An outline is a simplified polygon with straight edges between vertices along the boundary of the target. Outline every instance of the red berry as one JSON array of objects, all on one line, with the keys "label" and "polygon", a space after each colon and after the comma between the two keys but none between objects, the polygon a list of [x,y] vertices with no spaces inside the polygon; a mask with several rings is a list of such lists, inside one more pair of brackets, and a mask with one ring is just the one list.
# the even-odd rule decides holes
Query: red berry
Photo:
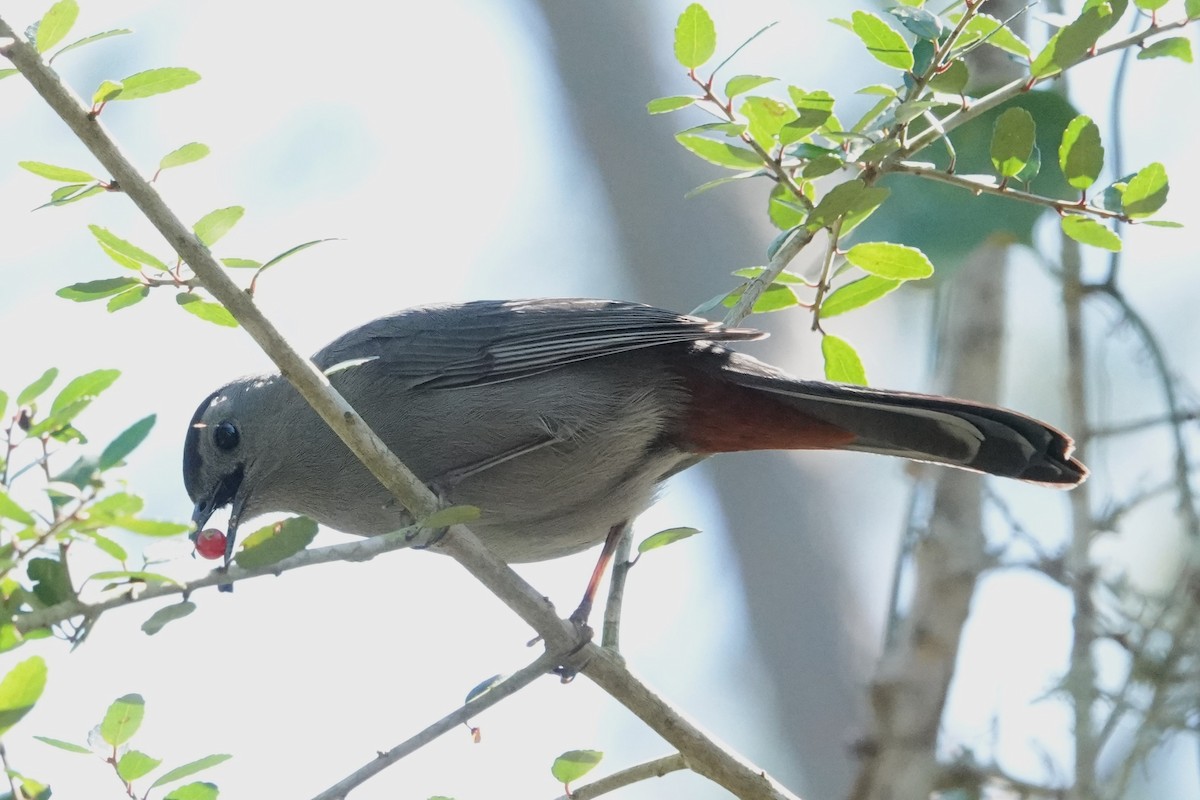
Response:
[{"label": "red berry", "polygon": [[205,529],[198,534],[195,541],[195,550],[202,557],[208,559],[218,559],[224,557],[226,549],[226,534],[218,529]]}]

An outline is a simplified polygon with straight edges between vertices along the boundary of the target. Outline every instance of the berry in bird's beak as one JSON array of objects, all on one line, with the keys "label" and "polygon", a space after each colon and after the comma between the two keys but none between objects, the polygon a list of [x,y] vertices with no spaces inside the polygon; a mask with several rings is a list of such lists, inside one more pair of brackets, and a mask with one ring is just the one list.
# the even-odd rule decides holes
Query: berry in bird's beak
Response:
[{"label": "berry in bird's beak", "polygon": [[212,560],[224,558],[226,550],[226,534],[218,529],[206,529],[197,534],[195,540],[195,551],[203,558]]}]

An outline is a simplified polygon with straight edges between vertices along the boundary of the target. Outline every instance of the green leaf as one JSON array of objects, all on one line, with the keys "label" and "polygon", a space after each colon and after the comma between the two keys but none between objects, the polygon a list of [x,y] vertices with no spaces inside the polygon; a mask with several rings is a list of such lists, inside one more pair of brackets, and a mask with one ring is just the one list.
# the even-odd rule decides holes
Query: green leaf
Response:
[{"label": "green leaf", "polygon": [[936,91],[962,95],[969,81],[969,69],[965,61],[957,60],[950,63],[948,67],[941,72],[933,75],[929,82],[930,87]]},{"label": "green leaf", "polygon": [[832,155],[827,155],[819,158],[806,165],[802,171],[802,176],[807,180],[813,180],[834,173],[843,167],[845,163],[840,157]]},{"label": "green leaf", "polygon": [[1099,222],[1091,218],[1075,214],[1067,214],[1060,218],[1061,227],[1064,233],[1072,239],[1081,243],[1116,252],[1121,250],[1122,244],[1118,235],[1113,231]]},{"label": "green leaf", "polygon": [[92,750],[87,747],[57,739],[38,735],[32,736],[32,738],[54,747],[73,753],[92,755]]},{"label": "green leaf", "polygon": [[47,673],[47,669],[44,659],[38,655],[19,663],[10,670],[0,682],[0,737],[14,726],[32,709],[44,690]]},{"label": "green leaf", "polygon": [[116,542],[93,531],[82,531],[80,534],[86,537],[102,551],[123,564],[128,560],[128,552]]},{"label": "green leaf", "polygon": [[51,406],[50,413],[56,414],[78,401],[93,399],[106,389],[112,385],[121,374],[120,370],[112,369],[101,369],[84,374],[70,381],[56,396]]},{"label": "green leaf", "polygon": [[87,36],[63,47],[50,57],[47,63],[52,64],[55,59],[67,52],[101,40],[113,37],[132,33],[131,29],[123,28],[121,29],[115,29]]},{"label": "green leaf", "polygon": [[601,760],[603,756],[602,751],[588,750],[572,750],[563,753],[555,759],[551,768],[551,773],[555,779],[564,784],[569,784],[591,771]]},{"label": "green leaf", "polygon": [[465,524],[479,518],[481,512],[478,507],[466,505],[452,505],[438,510],[418,522],[422,528],[433,529],[447,527],[457,524]]},{"label": "green leaf", "polygon": [[928,258],[917,248],[886,242],[871,242],[854,245],[846,254],[847,261],[865,271],[880,278],[896,280],[906,280],[926,278],[933,274],[934,268]]},{"label": "green leaf", "polygon": [[143,286],[130,289],[114,296],[110,299],[106,305],[107,311],[111,313],[131,306],[145,299],[148,295],[150,290],[148,286]]},{"label": "green leaf", "polygon": [[127,455],[142,443],[156,422],[156,415],[152,414],[134,423],[117,436],[111,443],[106,446],[99,457],[98,468],[103,471],[111,468],[121,463]]},{"label": "green leaf", "polygon": [[[982,40],[987,44],[1024,59],[1029,59],[1032,54],[1031,47],[1001,21],[987,14],[977,13],[965,26],[956,44],[955,51],[960,52],[966,46]],[[956,25],[961,19],[961,13],[951,14],[949,18]]]},{"label": "green leaf", "polygon": [[259,273],[261,273],[282,261],[290,257],[311,247],[319,244],[338,240],[335,238],[326,238],[310,241],[294,246],[270,259],[259,267]]},{"label": "green leaf", "polygon": [[863,42],[872,56],[885,65],[906,71],[911,70],[914,65],[913,55],[904,38],[879,16],[865,11],[855,11],[852,15],[852,30]]},{"label": "green leaf", "polygon": [[9,496],[5,491],[3,486],[0,486],[0,518],[7,518],[27,526],[31,526],[36,524],[35,518]]},{"label": "green leaf", "polygon": [[52,191],[50,202],[33,210],[39,210],[46,207],[55,207],[77,202],[86,198],[106,191],[99,183],[89,184],[70,184],[59,187]]},{"label": "green leaf", "polygon": [[228,268],[248,268],[257,269],[262,267],[261,263],[252,259],[236,258],[221,258],[221,263]]},{"label": "green leaf", "polygon": [[1154,162],[1142,169],[1130,179],[1122,195],[1124,211],[1131,218],[1141,218],[1149,216],[1157,211],[1165,204],[1169,190],[1169,183],[1165,168],[1160,162]]},{"label": "green leaf", "polygon": [[187,68],[174,67],[153,69],[130,75],[121,81],[124,88],[122,92],[116,99],[122,101],[140,99],[183,88],[200,80],[199,74]]},{"label": "green leaf", "polygon": [[130,750],[123,754],[118,761],[116,767],[118,775],[126,782],[131,782],[143,777],[161,764],[161,759],[155,759],[140,751]]},{"label": "green leaf", "polygon": [[53,605],[74,598],[74,592],[67,574],[62,563],[56,559],[48,558],[33,558],[27,563],[26,570],[29,577],[34,583],[33,590],[36,597],[47,605]]},{"label": "green leaf", "polygon": [[1060,167],[1067,181],[1072,187],[1084,191],[1094,183],[1103,168],[1104,152],[1098,127],[1088,116],[1080,115],[1071,120],[1064,132],[1059,152]]},{"label": "green leaf", "polygon": [[776,78],[756,75],[739,75],[729,79],[724,90],[727,98],[731,99],[736,96],[777,80]]},{"label": "green leaf", "polygon": [[640,555],[647,552],[679,541],[700,533],[699,529],[688,527],[674,527],[657,532],[643,540],[638,546],[637,550]]},{"label": "green leaf", "polygon": [[73,284],[58,290],[55,295],[76,302],[87,302],[101,299],[121,293],[132,287],[142,285],[139,279],[131,277],[115,277],[117,278],[102,279]]},{"label": "green leaf", "polygon": [[1134,0],[1135,6],[1144,11],[1153,12],[1158,10],[1165,6],[1170,0]]},{"label": "green leaf", "polygon": [[678,20],[674,36],[674,53],[677,60],[683,67],[692,70],[700,66],[710,59],[715,52],[716,46],[716,35],[714,23],[705,8],[696,2],[684,9]]},{"label": "green leaf", "polygon": [[317,530],[317,523],[305,517],[295,517],[260,529],[247,538],[234,559],[239,566],[248,569],[252,569],[276,563],[307,548],[315,537]]},{"label": "green leaf", "polygon": [[198,161],[210,154],[210,149],[207,145],[195,142],[184,145],[163,156],[159,164],[159,170],[163,170],[184,165]]},{"label": "green leaf", "polygon": [[1166,220],[1146,220],[1142,222],[1142,224],[1153,227],[1168,228],[1181,228],[1185,227],[1182,223]]},{"label": "green leaf", "polygon": [[98,106],[116,98],[125,90],[122,83],[109,80],[104,80],[99,85],[92,95],[92,105]]},{"label": "green leaf", "polygon": [[8,396],[6,392],[0,390],[0,417],[4,417],[3,416],[7,408],[8,400]]},{"label": "green leaf", "polygon": [[1005,178],[1015,177],[1025,166],[1030,158],[1036,137],[1036,127],[1032,116],[1025,108],[1011,107],[998,117],[995,124],[990,149],[991,161],[998,174]]},{"label": "green leaf", "polygon": [[898,6],[887,10],[888,12],[899,20],[904,27],[920,39],[937,40],[944,34],[950,31],[949,26],[935,14],[923,8]]},{"label": "green leaf", "polygon": [[176,296],[176,302],[186,311],[208,322],[228,327],[238,327],[236,320],[225,307],[219,304],[203,300],[195,294],[187,293],[181,293]]},{"label": "green leaf", "polygon": [[755,152],[746,148],[735,146],[694,134],[680,133],[675,138],[684,147],[706,161],[723,167],[742,170],[759,168],[764,164]]},{"label": "green leaf", "polygon": [[229,760],[232,756],[228,754],[213,754],[172,769],[155,780],[150,788],[152,789],[197,773]]},{"label": "green leaf", "polygon": [[44,372],[41,376],[22,390],[18,395],[16,402],[18,407],[25,407],[47,390],[57,377],[58,373],[57,368],[50,368]]},{"label": "green leaf", "polygon": [[215,210],[207,214],[194,224],[193,230],[202,243],[210,247],[227,233],[242,217],[244,213],[244,208],[239,206],[233,206]]},{"label": "green leaf", "polygon": [[847,235],[870,216],[890,195],[891,191],[888,187],[872,186],[864,189],[854,197],[844,215],[841,228],[841,232],[843,236]]},{"label": "green leaf", "polygon": [[113,520],[113,524],[123,529],[140,535],[152,537],[168,537],[185,533],[191,530],[191,526],[187,524],[156,520],[128,517],[122,517]]},{"label": "green leaf", "polygon": [[100,244],[136,262],[153,268],[160,271],[169,271],[167,265],[156,257],[146,251],[115,235],[106,229],[97,225],[88,225],[89,229]]},{"label": "green leaf", "polygon": [[746,98],[739,110],[748,120],[747,130],[756,143],[768,152],[772,150],[782,127],[797,118],[796,112],[785,104],[772,98],[751,96]]},{"label": "green leaf", "polygon": [[821,227],[827,227],[849,211],[867,188],[864,181],[860,179],[855,179],[836,185],[823,196],[809,216],[807,224],[810,229],[815,230]]},{"label": "green leaf", "polygon": [[90,510],[90,516],[93,520],[99,516],[109,520],[116,517],[132,516],[140,512],[144,506],[144,501],[138,496],[122,492],[118,492],[107,496],[91,505]]},{"label": "green leaf", "polygon": [[[107,581],[115,581],[122,585],[135,584],[162,584],[180,586],[179,582],[173,578],[161,574],[138,570],[110,570],[96,573],[90,576],[88,580]],[[190,529],[191,525],[183,527]]]},{"label": "green leaf", "polygon": [[166,624],[190,615],[196,608],[195,604],[190,601],[185,601],[164,606],[155,611],[141,626],[141,630],[149,635],[153,635],[160,631]]},{"label": "green leaf", "polygon": [[1041,150],[1038,144],[1035,143],[1027,163],[1014,177],[1017,181],[1028,184],[1036,178],[1040,172],[1042,160],[1041,159]]},{"label": "green leaf", "polygon": [[100,725],[100,734],[103,740],[115,748],[129,741],[141,725],[144,715],[144,699],[138,694],[127,694],[113,702],[108,709]]},{"label": "green leaf", "polygon": [[0,79],[6,78],[16,74],[18,74],[19,70],[12,68],[7,68],[3,69],[0,69]]},{"label": "green leaf", "polygon": [[1043,49],[1031,62],[1031,75],[1035,78],[1048,77],[1084,60],[1099,38],[1113,26],[1120,14],[1115,14],[1110,2],[1097,2],[1087,6],[1081,16],[1055,33]]},{"label": "green leaf", "polygon": [[1185,0],[1185,14],[1189,20],[1200,19],[1200,0]]},{"label": "green leaf", "polygon": [[194,782],[177,788],[166,795],[162,800],[215,800],[218,795],[218,787],[214,784],[206,782]]},{"label": "green leaf", "polygon": [[860,359],[853,347],[846,341],[838,337],[826,334],[822,339],[821,347],[824,360],[825,378],[830,381],[860,385],[866,385],[867,381],[864,368]]},{"label": "green leaf", "polygon": [[832,118],[835,98],[827,92],[820,90],[809,92],[794,86],[788,86],[789,98],[796,106],[798,117],[783,126],[779,133],[781,143],[787,145],[801,140],[822,127]]},{"label": "green leaf", "polygon": [[687,107],[697,102],[700,98],[693,96],[670,96],[653,99],[647,103],[647,109],[648,113],[653,115],[667,113]]},{"label": "green leaf", "polygon": [[1165,57],[1172,57],[1188,63],[1193,63],[1193,56],[1190,38],[1185,37],[1171,37],[1154,42],[1140,51],[1137,56],[1137,60],[1147,60]]},{"label": "green leaf", "polygon": [[904,282],[897,279],[882,278],[874,275],[867,276],[843,285],[831,292],[822,303],[820,310],[821,318],[832,317],[864,306],[881,298],[898,288]]},{"label": "green leaf", "polygon": [[18,166],[38,176],[52,180],[69,183],[85,183],[95,181],[95,177],[85,171],[33,161],[19,161]]},{"label": "green leaf", "polygon": [[43,16],[38,24],[35,43],[38,53],[44,53],[57,44],[67,35],[78,17],[79,9],[76,0],[58,0]]}]

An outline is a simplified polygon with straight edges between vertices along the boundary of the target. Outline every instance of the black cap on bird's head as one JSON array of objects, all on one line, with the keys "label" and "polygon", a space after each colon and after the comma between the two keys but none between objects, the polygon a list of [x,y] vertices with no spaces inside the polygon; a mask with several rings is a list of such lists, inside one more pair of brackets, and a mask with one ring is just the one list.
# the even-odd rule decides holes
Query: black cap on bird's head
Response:
[{"label": "black cap on bird's head", "polygon": [[192,520],[196,529],[191,535],[193,542],[215,511],[226,506],[231,507],[226,540],[225,566],[229,565],[235,544],[237,526],[244,512],[249,493],[245,479],[247,464],[240,424],[231,397],[232,384],[209,395],[200,405],[193,416],[185,438],[183,461],[183,476],[186,489],[194,505]]}]

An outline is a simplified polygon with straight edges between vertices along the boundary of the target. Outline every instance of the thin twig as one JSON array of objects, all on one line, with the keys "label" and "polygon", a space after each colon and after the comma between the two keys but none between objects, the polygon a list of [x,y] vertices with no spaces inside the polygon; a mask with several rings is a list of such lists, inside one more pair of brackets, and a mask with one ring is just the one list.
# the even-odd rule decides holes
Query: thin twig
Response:
[{"label": "thin twig", "polygon": [[383,770],[428,744],[545,675],[562,660],[562,655],[548,650],[533,662],[427,727],[418,733],[386,751],[380,751],[375,758],[329,788],[315,796],[313,800],[343,800],[352,791]]},{"label": "thin twig", "polygon": [[676,753],[630,767],[599,779],[585,785],[572,789],[570,796],[562,795],[555,800],[589,800],[651,778],[659,778],[676,771],[687,769],[687,762],[681,754]]}]

